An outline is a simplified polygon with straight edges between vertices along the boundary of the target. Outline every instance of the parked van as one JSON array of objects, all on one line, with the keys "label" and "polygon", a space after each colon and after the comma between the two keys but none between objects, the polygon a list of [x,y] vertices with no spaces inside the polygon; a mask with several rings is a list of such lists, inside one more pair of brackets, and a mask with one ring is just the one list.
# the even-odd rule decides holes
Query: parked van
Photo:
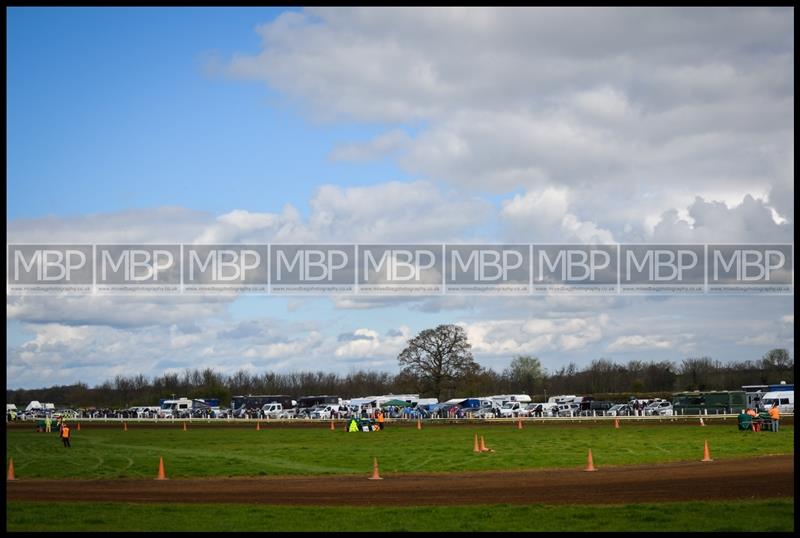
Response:
[{"label": "parked van", "polygon": [[569,417],[578,416],[580,412],[580,404],[576,403],[564,403],[558,405],[558,416],[565,417]]},{"label": "parked van", "polygon": [[794,403],[794,391],[774,391],[765,393],[761,398],[761,405],[764,410],[768,410],[770,408],[777,402],[780,413],[793,413]]},{"label": "parked van", "polygon": [[518,417],[523,416],[528,416],[528,412],[527,405],[522,404],[518,401],[509,401],[504,404],[500,409],[500,416],[504,418]]},{"label": "parked van", "polygon": [[193,407],[193,403],[191,399],[183,398],[177,399],[162,399],[159,411],[159,415],[164,418],[182,418],[190,413]]},{"label": "parked van", "polygon": [[295,417],[295,412],[294,408],[290,408],[286,409],[281,403],[274,402],[266,404],[262,407],[262,412],[264,417],[270,419],[286,419]]}]

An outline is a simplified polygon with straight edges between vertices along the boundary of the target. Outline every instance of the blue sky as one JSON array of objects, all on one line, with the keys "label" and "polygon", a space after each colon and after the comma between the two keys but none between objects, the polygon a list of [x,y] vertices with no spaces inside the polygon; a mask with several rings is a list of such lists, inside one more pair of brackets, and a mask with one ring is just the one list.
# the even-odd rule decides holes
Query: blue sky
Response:
[{"label": "blue sky", "polygon": [[[793,243],[794,26],[787,9],[544,9],[14,8],[7,10],[7,242],[428,242],[703,243]],[[537,354],[551,371],[573,361],[583,366],[594,358],[664,360],[706,355],[722,360],[756,359],[775,346],[794,351],[793,296],[775,297],[623,298],[534,297],[521,299],[449,298],[409,299],[243,297],[236,300],[8,297],[7,377],[10,388],[80,380],[94,384],[118,373],[158,375],[165,370],[208,365],[226,372],[307,369],[337,371],[362,368],[396,371],[396,355],[416,332],[443,322],[464,325],[479,363],[501,370],[517,354]]]},{"label": "blue sky", "polygon": [[238,82],[212,72],[213,59],[258,50],[259,40],[254,28],[275,18],[282,10],[269,8],[209,9],[13,9],[8,11],[8,145],[9,165],[8,212],[10,218],[72,215],[165,205],[179,205],[220,214],[244,206],[255,211],[278,211],[288,201],[303,210],[315,187],[322,182],[349,185],[367,184],[377,178],[402,179],[408,176],[387,161],[361,166],[329,162],[327,156],[336,141],[343,139],[367,139],[382,131],[382,125],[313,124],[296,107],[259,84]]}]

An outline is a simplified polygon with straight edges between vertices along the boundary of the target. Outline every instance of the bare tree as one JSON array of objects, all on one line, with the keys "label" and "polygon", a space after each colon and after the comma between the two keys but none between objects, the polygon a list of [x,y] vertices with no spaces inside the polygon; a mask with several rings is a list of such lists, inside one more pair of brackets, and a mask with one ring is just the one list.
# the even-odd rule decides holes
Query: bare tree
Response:
[{"label": "bare tree", "polygon": [[440,325],[434,329],[428,329],[421,332],[414,338],[408,341],[408,346],[398,355],[398,360],[405,373],[416,377],[429,386],[437,398],[441,398],[442,392],[453,387],[454,383],[465,376],[476,372],[481,368],[473,359],[470,345],[467,339],[465,331],[462,327],[454,325]]}]

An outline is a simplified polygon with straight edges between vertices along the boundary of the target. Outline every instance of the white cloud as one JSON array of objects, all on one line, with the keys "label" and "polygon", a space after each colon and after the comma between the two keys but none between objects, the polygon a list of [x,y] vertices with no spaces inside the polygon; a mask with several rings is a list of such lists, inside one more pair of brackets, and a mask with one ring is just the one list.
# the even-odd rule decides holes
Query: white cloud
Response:
[{"label": "white cloud", "polygon": [[547,238],[547,242],[565,241],[564,242],[609,244],[615,242],[612,234],[607,230],[599,228],[594,222],[583,221],[569,211],[571,203],[569,189],[549,187],[539,191],[529,191],[522,195],[515,195],[512,199],[504,201],[500,214],[502,220],[507,226],[506,233],[511,240],[528,241],[537,237]]},{"label": "white cloud", "polygon": [[233,298],[180,296],[154,297],[84,295],[80,296],[43,296],[8,296],[7,301],[7,319],[29,323],[58,323],[76,325],[106,325],[116,327],[140,327],[178,324],[184,326],[193,324],[195,320],[223,316]]},{"label": "white cloud", "polygon": [[707,201],[699,197],[687,208],[689,219],[682,219],[675,210],[664,213],[654,228],[652,237],[654,242],[676,242],[693,243],[698,242],[763,243],[791,243],[793,239],[793,226],[787,222],[780,224],[775,222],[772,209],[763,201],[747,195],[738,204],[731,206],[725,203]]},{"label": "white cloud", "polygon": [[676,347],[676,343],[672,339],[657,335],[630,335],[628,336],[622,336],[617,338],[607,347],[608,351],[624,351],[635,350],[658,349],[670,349]]},{"label": "white cloud", "polygon": [[[388,181],[360,187],[320,186],[309,200],[307,213],[290,204],[273,213],[241,207],[222,215],[170,207],[62,218],[16,219],[8,222],[8,242],[468,242],[793,242],[794,30],[791,9],[335,9],[285,13],[259,28],[263,49],[255,54],[238,54],[221,66],[229,75],[263,81],[316,119],[358,121],[378,125],[383,133],[370,140],[338,140],[329,156],[333,160],[361,161],[388,157],[418,181]],[[422,325],[461,319],[478,355],[506,359],[516,353],[544,353],[552,360],[596,358],[600,350],[675,357],[675,353],[718,351],[721,359],[746,357],[761,345],[793,347],[793,319],[791,298],[643,298],[550,296],[511,298],[434,297],[430,298],[333,297],[336,315],[321,314],[316,301],[293,301],[291,318],[308,314],[316,322],[296,324],[268,318],[249,324],[231,321],[230,299],[93,297],[7,299],[7,319],[23,328],[6,352],[9,383],[31,386],[78,379],[100,381],[117,373],[151,373],[207,365],[226,371],[245,367],[253,370],[340,369],[344,365],[396,366],[396,355],[413,329],[384,334],[372,325],[377,308]],[[702,323],[703,339],[691,336]]]},{"label": "white cloud", "polygon": [[[233,76],[262,80],[317,117],[389,124],[389,130],[368,143],[341,143],[332,155],[357,160],[390,154],[411,174],[481,191],[542,196],[552,189],[567,191],[572,200],[562,233],[580,240],[648,240],[665,211],[685,212],[696,197],[733,204],[749,194],[762,200],[790,225],[793,221],[793,22],[789,8],[673,9],[583,9],[535,8],[507,9],[316,9],[284,14],[258,28],[263,48],[257,55],[236,54],[224,69]],[[745,228],[744,234],[767,242],[774,229]],[[424,125],[413,137],[402,128],[409,124]],[[739,241],[732,230],[724,241]]]},{"label": "white cloud", "polygon": [[603,314],[584,318],[568,318],[520,320],[492,320],[458,323],[464,327],[474,353],[478,354],[511,356],[512,354],[535,353],[546,351],[573,351],[582,349],[591,343],[599,341],[603,335],[603,329],[608,322],[608,315]]}]

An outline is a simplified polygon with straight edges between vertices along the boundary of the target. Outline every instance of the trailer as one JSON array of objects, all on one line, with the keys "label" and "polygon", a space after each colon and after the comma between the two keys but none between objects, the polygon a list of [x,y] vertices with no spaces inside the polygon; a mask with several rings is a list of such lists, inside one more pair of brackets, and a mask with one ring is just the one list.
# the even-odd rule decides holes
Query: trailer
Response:
[{"label": "trailer", "polygon": [[747,402],[746,392],[742,391],[692,391],[690,392],[675,393],[672,400],[674,413],[679,415],[684,414],[724,414],[737,413],[742,409],[746,408]]}]

